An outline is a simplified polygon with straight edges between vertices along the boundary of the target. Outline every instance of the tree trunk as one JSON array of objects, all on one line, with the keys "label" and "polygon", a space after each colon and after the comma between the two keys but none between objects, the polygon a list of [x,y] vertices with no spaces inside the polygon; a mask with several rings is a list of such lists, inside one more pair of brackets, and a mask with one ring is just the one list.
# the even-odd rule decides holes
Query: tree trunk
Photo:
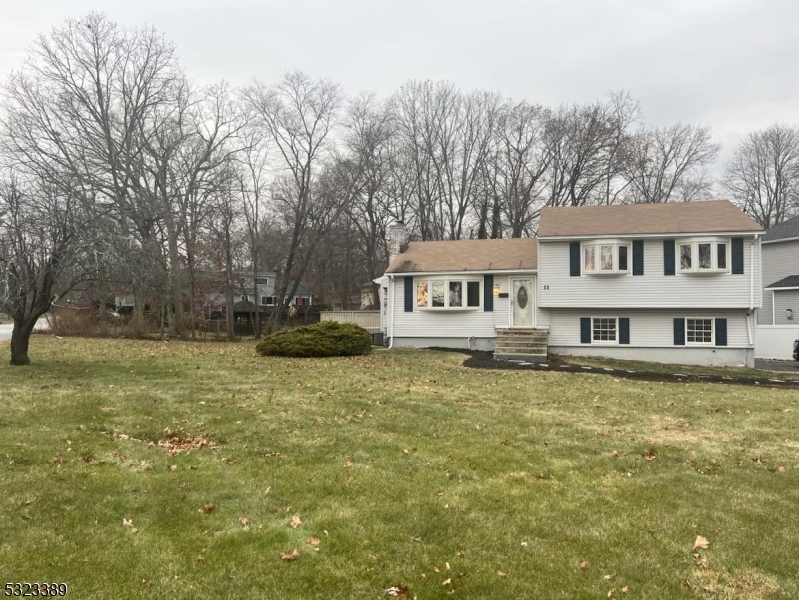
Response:
[{"label": "tree trunk", "polygon": [[10,365],[21,366],[29,365],[30,361],[28,354],[28,350],[30,337],[38,317],[29,317],[26,319],[19,319],[15,318],[10,347],[11,351]]},{"label": "tree trunk", "polygon": [[169,227],[170,223],[167,223],[168,229],[169,275],[171,303],[168,307],[170,334],[181,339],[187,339],[184,315],[182,280],[180,272],[180,259],[177,236],[177,232],[173,229]]}]

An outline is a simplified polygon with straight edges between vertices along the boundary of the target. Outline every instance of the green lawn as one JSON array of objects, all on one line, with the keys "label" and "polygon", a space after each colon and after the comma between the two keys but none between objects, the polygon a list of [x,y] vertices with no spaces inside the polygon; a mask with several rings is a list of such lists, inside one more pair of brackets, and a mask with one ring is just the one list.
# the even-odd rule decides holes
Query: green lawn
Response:
[{"label": "green lawn", "polygon": [[[799,392],[728,385],[636,382],[604,375],[472,370],[462,367],[463,355],[420,351],[379,351],[366,358],[305,360],[257,358],[252,344],[149,342],[69,339],[35,336],[31,345],[32,367],[0,367],[0,568],[6,581],[66,582],[73,598],[387,598],[390,586],[408,587],[410,598],[607,598],[736,598],[799,598]],[[710,547],[691,552],[697,536],[706,537]],[[296,548],[297,560],[280,560]]]}]

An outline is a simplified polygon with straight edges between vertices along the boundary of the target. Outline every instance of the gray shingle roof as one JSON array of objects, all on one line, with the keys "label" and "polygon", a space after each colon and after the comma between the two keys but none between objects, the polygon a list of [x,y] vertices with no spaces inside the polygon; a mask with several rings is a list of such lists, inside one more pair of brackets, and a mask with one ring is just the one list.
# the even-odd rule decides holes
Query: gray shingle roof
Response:
[{"label": "gray shingle roof", "polygon": [[770,285],[766,286],[766,289],[775,289],[784,288],[799,287],[799,275],[791,275],[780,280]]},{"label": "gray shingle roof", "polygon": [[762,238],[764,242],[783,240],[784,239],[799,238],[799,216],[797,216],[782,222],[766,231]]}]

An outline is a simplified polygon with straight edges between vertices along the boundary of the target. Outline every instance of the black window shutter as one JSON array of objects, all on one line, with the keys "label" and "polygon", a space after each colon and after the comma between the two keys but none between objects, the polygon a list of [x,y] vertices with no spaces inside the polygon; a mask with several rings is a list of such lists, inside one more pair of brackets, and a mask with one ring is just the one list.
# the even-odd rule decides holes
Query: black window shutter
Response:
[{"label": "black window shutter", "polygon": [[640,276],[644,275],[644,240],[633,240],[632,255],[633,265],[632,272],[633,276]]},{"label": "black window shutter", "polygon": [[715,346],[727,346],[727,318],[715,318]]},{"label": "black window shutter", "polygon": [[685,346],[685,318],[674,318],[674,346]]},{"label": "black window shutter", "polygon": [[581,344],[591,344],[591,318],[584,317],[580,319],[580,328]]},{"label": "black window shutter", "polygon": [[744,242],[743,238],[732,238],[731,243],[732,274],[744,274]]},{"label": "black window shutter", "polygon": [[664,240],[663,244],[664,266],[664,275],[675,275],[675,240]]},{"label": "black window shutter", "polygon": [[490,274],[486,274],[484,277],[484,311],[489,312],[493,312],[493,298],[494,276]]},{"label": "black window shutter", "polygon": [[570,276],[580,276],[580,242],[570,242]]},{"label": "black window shutter", "polygon": [[630,332],[629,328],[630,322],[629,318],[619,318],[619,344],[630,344]]},{"label": "black window shutter", "polygon": [[404,277],[404,312],[413,312],[413,277]]}]

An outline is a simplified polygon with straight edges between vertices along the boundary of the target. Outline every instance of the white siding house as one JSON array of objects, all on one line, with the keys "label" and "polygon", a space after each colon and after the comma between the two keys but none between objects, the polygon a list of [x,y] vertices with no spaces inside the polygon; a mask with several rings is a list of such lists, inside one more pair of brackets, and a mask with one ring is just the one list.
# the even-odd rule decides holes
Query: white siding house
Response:
[{"label": "white siding house", "polygon": [[791,359],[794,340],[799,339],[799,216],[775,226],[764,233],[762,245],[762,267],[763,301],[761,310],[758,312],[756,354],[757,358]]},{"label": "white siding house", "polygon": [[[546,353],[599,356],[689,364],[734,365],[754,366],[756,314],[762,303],[760,227],[728,201],[677,204],[547,208],[541,213],[537,240],[481,240],[400,244],[382,282],[386,299],[382,325],[392,346],[447,347],[493,350],[502,355],[546,357]],[[480,293],[467,302],[459,296],[470,284]],[[451,291],[456,297],[455,307],[450,306]],[[549,347],[538,346],[542,335]]]}]

